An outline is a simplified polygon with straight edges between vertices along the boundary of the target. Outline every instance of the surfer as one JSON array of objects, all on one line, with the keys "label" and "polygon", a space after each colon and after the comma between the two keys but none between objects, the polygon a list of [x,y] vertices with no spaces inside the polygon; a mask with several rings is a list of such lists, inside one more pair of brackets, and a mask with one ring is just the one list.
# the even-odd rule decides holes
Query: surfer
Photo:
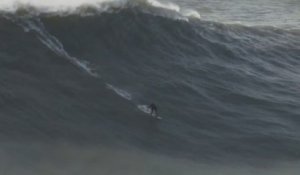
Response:
[{"label": "surfer", "polygon": [[150,109],[151,113],[150,113],[152,117],[154,113],[155,118],[156,117],[158,116],[157,107],[154,103],[152,103],[147,107]]}]

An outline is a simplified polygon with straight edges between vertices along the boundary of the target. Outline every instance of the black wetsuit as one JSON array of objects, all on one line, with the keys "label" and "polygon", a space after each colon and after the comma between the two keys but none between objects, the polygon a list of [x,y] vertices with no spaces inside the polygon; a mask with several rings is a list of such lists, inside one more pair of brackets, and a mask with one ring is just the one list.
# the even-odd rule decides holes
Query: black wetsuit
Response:
[{"label": "black wetsuit", "polygon": [[154,113],[154,116],[157,116],[158,114],[156,105],[152,103],[152,104],[149,105],[149,107],[151,111],[151,112],[152,117]]}]

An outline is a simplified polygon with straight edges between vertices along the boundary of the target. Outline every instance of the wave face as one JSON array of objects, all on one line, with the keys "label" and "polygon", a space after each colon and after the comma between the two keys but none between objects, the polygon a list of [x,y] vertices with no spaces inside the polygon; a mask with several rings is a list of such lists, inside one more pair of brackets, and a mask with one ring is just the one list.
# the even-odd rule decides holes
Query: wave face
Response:
[{"label": "wave face", "polygon": [[[194,161],[211,162],[261,162],[268,162],[295,161],[300,159],[300,91],[300,34],[298,30],[290,31],[272,27],[250,27],[205,21],[185,16],[179,11],[156,7],[144,7],[127,5],[121,8],[112,8],[108,11],[99,13],[98,9],[91,7],[82,8],[71,14],[56,12],[42,14],[29,7],[22,7],[13,12],[2,12],[0,19],[0,63],[1,67],[0,82],[0,139],[6,143],[66,142],[82,146],[109,145],[124,147],[130,146],[143,151],[174,157],[183,157]],[[139,105],[149,104],[152,102],[157,104],[159,114],[164,120],[156,121],[138,109]]]}]

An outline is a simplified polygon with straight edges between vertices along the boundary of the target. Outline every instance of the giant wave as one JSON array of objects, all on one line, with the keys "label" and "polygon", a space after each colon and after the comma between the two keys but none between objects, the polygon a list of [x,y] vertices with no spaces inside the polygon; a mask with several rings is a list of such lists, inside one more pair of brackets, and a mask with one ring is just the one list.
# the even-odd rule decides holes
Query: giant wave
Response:
[{"label": "giant wave", "polygon": [[[217,23],[186,16],[178,10],[170,8],[146,6],[140,5],[112,6],[106,10],[84,5],[71,10],[55,11],[44,13],[43,8],[23,5],[14,10],[2,11],[0,19],[0,47],[1,69],[0,83],[1,109],[1,140],[58,142],[62,140],[78,144],[93,145],[98,144],[111,145],[129,145],[144,150],[170,156],[181,157],[199,161],[238,161],[263,162],[267,160],[273,162],[285,160],[299,160],[299,118],[300,114],[299,75],[300,43],[299,30],[291,31],[267,26],[261,27]],[[160,115],[165,118],[159,124],[150,117],[138,110],[137,105],[152,103],[158,103]]]}]

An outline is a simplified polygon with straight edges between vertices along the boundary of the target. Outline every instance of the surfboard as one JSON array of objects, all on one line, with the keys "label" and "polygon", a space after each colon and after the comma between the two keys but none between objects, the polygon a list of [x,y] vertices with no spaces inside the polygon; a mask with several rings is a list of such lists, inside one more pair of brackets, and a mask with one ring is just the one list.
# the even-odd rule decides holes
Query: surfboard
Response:
[{"label": "surfboard", "polygon": [[137,106],[139,110],[147,114],[156,119],[160,120],[164,119],[163,118],[159,116],[155,116],[151,115],[151,111],[148,106],[149,105],[139,105]]}]

